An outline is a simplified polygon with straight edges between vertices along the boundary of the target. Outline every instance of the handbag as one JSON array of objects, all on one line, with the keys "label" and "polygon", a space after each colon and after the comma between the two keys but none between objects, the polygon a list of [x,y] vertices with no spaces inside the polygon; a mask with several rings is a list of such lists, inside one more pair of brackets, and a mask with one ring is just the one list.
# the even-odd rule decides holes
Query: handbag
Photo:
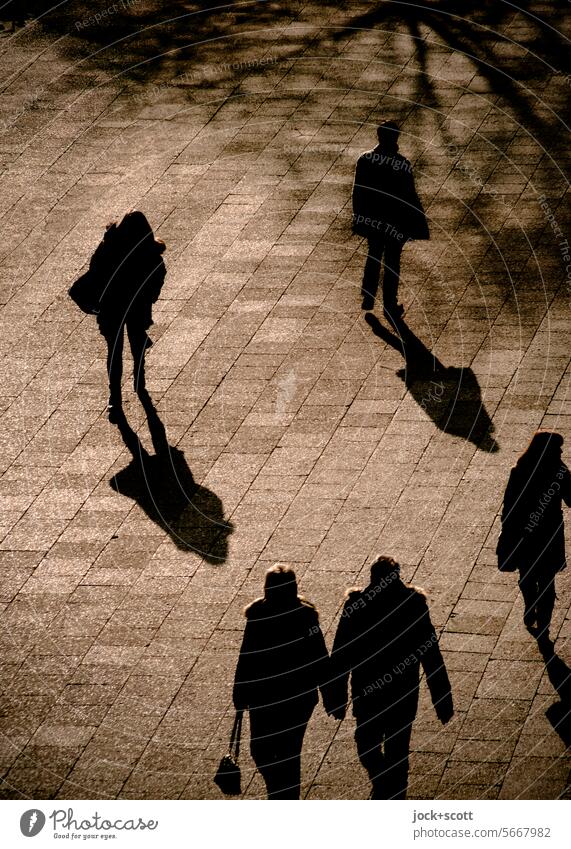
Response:
[{"label": "handbag", "polygon": [[221,760],[215,776],[214,781],[220,789],[226,795],[241,795],[241,776],[238,762],[243,713],[237,710],[230,738],[228,752]]},{"label": "handbag", "polygon": [[99,314],[99,308],[98,304],[101,294],[91,271],[88,271],[77,279],[67,292],[69,296],[84,313],[91,314]]}]

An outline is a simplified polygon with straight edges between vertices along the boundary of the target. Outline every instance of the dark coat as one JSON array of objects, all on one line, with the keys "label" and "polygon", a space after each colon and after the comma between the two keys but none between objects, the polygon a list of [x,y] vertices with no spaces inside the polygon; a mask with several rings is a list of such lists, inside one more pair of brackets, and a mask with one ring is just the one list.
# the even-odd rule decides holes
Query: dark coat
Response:
[{"label": "dark coat", "polygon": [[531,570],[547,571],[554,574],[566,568],[564,526],[562,508],[562,501],[571,507],[571,476],[567,466],[560,462],[546,464],[539,463],[529,470],[516,465],[511,472],[505,493],[502,514],[502,542],[505,550],[513,552],[512,558],[520,572],[525,574]]},{"label": "dark coat", "polygon": [[375,714],[381,709],[393,707],[412,721],[417,706],[420,668],[424,668],[434,705],[444,700],[452,701],[450,684],[424,594],[397,579],[384,587],[370,585],[364,590],[350,592],[345,603],[337,631],[331,656],[336,690],[337,706],[348,702],[348,680],[350,674],[354,716]]},{"label": "dark coat", "polygon": [[390,235],[403,243],[410,239],[425,240],[429,238],[429,229],[421,202],[416,191],[411,163],[398,153],[387,152],[378,147],[359,156],[356,168],[352,195],[353,215],[353,229],[355,233],[368,238],[378,238],[385,235]]},{"label": "dark coat", "polygon": [[151,234],[136,246],[124,242],[121,238],[117,226],[113,224],[109,227],[91,260],[89,272],[95,282],[98,294],[98,322],[103,333],[108,328],[115,328],[123,322],[132,320],[138,322],[143,329],[147,329],[152,323],[152,306],[159,297],[165,279],[166,269],[161,255],[164,250],[164,244],[156,241]]},{"label": "dark coat", "polygon": [[237,709],[248,709],[281,705],[284,709],[314,706],[318,701],[318,688],[325,687],[330,676],[329,657],[315,608],[301,599],[292,607],[286,608],[276,606],[263,599],[258,599],[248,607],[246,613],[247,621],[235,677],[233,699]]}]

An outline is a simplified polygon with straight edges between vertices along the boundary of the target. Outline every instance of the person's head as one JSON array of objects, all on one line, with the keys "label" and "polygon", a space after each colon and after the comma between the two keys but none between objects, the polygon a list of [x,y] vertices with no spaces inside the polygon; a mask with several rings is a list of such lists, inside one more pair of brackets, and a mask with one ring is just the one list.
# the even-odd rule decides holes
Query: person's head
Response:
[{"label": "person's head", "polygon": [[265,577],[264,592],[264,596],[267,601],[280,606],[287,606],[297,601],[298,597],[298,590],[296,576],[294,571],[290,566],[275,565],[268,570]]},{"label": "person's head", "polygon": [[124,237],[134,242],[145,238],[152,234],[152,229],[144,213],[138,210],[132,209],[124,215],[118,225],[118,229]]},{"label": "person's head", "polygon": [[560,434],[553,431],[541,430],[537,430],[534,434],[528,446],[519,458],[517,462],[517,467],[535,468],[540,465],[558,462],[561,458],[564,439]]},{"label": "person's head", "polygon": [[393,558],[386,556],[377,556],[370,568],[371,585],[379,586],[385,588],[400,581],[400,566]]},{"label": "person's head", "polygon": [[398,125],[392,121],[384,121],[378,126],[377,131],[378,140],[380,145],[384,150],[397,152],[398,148],[398,142],[400,131]]},{"label": "person's head", "polygon": [[124,215],[120,222],[116,224],[116,233],[123,242],[133,247],[138,247],[142,245],[148,246],[151,239],[155,246],[161,253],[166,249],[163,240],[155,239],[152,228],[144,213],[138,210],[132,209]]}]

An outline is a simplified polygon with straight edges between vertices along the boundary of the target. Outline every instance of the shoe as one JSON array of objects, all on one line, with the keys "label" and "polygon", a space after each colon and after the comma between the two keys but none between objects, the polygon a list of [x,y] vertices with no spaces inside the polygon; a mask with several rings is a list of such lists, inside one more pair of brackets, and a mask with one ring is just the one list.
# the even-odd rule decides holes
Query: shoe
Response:
[{"label": "shoe", "polygon": [[370,311],[370,310],[374,309],[375,299],[371,294],[367,294],[363,296],[361,308],[366,311]]}]

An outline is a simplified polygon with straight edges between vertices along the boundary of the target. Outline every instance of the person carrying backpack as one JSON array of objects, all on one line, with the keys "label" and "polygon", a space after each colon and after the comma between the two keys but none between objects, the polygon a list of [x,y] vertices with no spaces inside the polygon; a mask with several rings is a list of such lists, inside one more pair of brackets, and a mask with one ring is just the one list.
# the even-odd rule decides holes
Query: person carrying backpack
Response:
[{"label": "person carrying backpack", "polygon": [[123,366],[122,360],[124,335],[126,329],[133,358],[134,387],[139,397],[145,392],[145,353],[152,343],[146,331],[152,324],[152,307],[159,297],[165,278],[166,270],[162,257],[165,247],[164,243],[155,237],[146,216],[141,211],[131,210],[119,221],[108,225],[103,239],[92,256],[88,272],[75,283],[69,294],[84,311],[96,314],[100,331],[107,343],[107,368],[109,383],[108,415],[110,421],[117,422],[122,414],[122,401],[121,382]]}]

